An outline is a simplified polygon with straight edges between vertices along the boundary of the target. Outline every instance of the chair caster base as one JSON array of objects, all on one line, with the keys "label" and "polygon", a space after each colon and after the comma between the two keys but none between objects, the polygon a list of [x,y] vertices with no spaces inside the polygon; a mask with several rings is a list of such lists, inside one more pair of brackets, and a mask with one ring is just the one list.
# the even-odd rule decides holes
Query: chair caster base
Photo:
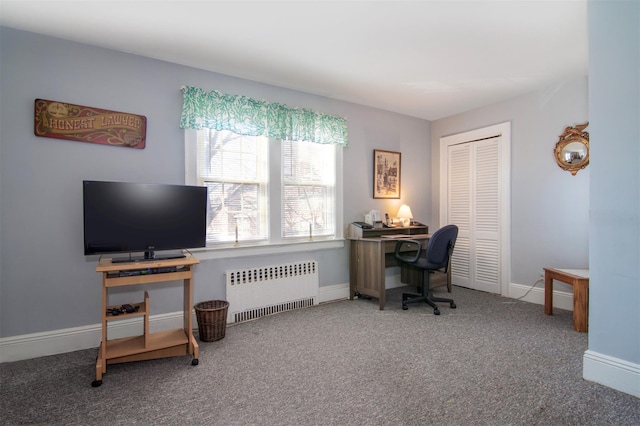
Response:
[{"label": "chair caster base", "polygon": [[455,309],[456,307],[455,303],[451,302],[450,304],[450,308]]},{"label": "chair caster base", "polygon": [[92,380],[91,386],[93,387],[97,387],[101,386],[102,382],[102,380],[94,380],[93,382]]},{"label": "chair caster base", "polygon": [[403,303],[402,306],[402,310],[408,310],[408,305]]},{"label": "chair caster base", "polygon": [[194,366],[197,366],[199,364],[199,360],[196,358],[194,359],[193,359],[191,363],[193,367]]},{"label": "chair caster base", "polygon": [[440,315],[440,313],[439,309],[434,309],[434,315]]}]

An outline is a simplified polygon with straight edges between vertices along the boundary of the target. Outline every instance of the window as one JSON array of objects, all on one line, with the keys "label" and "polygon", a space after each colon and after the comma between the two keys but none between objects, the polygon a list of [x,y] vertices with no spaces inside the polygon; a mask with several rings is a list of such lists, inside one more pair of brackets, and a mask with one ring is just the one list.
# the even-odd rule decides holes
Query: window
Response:
[{"label": "window", "polygon": [[284,141],[263,136],[244,136],[225,130],[201,129],[197,130],[186,130],[187,140],[187,183],[207,186],[209,191],[207,242],[209,246],[226,246],[237,243],[243,245],[285,244],[312,240],[334,239],[342,236],[337,234],[338,187],[337,165],[340,149],[335,146],[308,142]]},{"label": "window", "polygon": [[325,237],[335,235],[335,146],[306,142],[281,141],[282,175],[282,221],[281,225],[283,238],[320,236]]},{"label": "window", "polygon": [[[213,247],[226,247],[230,245],[255,248],[233,253],[241,256],[262,253],[283,253],[292,251],[342,247],[342,211],[342,148],[348,146],[347,119],[302,108],[293,108],[283,105],[191,86],[182,86],[184,96],[180,125],[185,131],[185,183],[193,185],[204,185],[209,188],[208,229],[208,246]],[[228,257],[228,250],[210,251],[212,258]],[[299,244],[293,249],[288,244],[310,241],[323,241],[312,246]]]},{"label": "window", "polygon": [[209,129],[198,130],[197,165],[197,184],[208,187],[207,242],[214,243],[236,241],[236,234],[244,240],[263,241],[268,239],[267,215],[268,187],[268,139],[264,137],[243,136],[227,131],[213,131]]}]

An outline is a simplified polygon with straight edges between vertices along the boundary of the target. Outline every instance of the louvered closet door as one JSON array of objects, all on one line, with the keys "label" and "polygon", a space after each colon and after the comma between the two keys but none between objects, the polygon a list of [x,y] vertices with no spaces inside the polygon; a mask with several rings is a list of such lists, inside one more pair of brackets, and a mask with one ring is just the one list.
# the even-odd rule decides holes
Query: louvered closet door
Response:
[{"label": "louvered closet door", "polygon": [[456,285],[493,293],[501,294],[500,271],[500,235],[499,231],[500,209],[499,185],[500,157],[500,137],[448,146],[448,189],[447,222],[459,226],[459,233],[452,260],[452,282]]}]

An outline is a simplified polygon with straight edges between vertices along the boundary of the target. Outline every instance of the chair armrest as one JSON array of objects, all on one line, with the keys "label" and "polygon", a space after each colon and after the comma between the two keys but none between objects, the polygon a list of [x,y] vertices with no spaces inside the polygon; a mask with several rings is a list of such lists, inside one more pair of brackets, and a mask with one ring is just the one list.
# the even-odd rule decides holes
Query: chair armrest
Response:
[{"label": "chair armrest", "polygon": [[[416,262],[419,258],[421,254],[422,250],[422,244],[419,240],[405,239],[401,239],[396,242],[395,252],[394,253],[397,260],[408,263],[412,263]],[[410,252],[415,251],[415,255],[404,254],[402,253]]]}]

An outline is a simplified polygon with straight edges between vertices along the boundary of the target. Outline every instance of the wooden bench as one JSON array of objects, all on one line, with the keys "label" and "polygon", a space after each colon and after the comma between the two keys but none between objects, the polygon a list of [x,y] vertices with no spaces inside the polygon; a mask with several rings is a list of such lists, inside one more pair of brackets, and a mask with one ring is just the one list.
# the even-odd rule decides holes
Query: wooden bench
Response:
[{"label": "wooden bench", "polygon": [[588,308],[589,270],[543,268],[545,272],[545,293],[544,312],[548,315],[552,315],[553,307],[553,280],[560,281],[573,286],[573,321],[574,329],[579,332],[587,332],[588,328]]}]

